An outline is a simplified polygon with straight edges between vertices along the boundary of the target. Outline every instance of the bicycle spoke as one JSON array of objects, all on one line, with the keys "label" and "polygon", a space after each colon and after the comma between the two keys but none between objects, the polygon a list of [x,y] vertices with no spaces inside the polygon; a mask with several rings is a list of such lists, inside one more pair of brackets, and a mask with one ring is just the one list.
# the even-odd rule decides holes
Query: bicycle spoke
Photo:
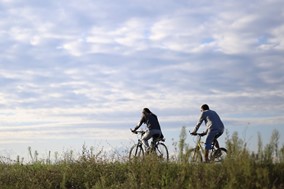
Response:
[{"label": "bicycle spoke", "polygon": [[134,145],[130,150],[129,154],[129,158],[130,160],[136,158],[136,159],[139,158],[143,158],[144,156],[144,151],[142,147],[143,146],[138,145]]},{"label": "bicycle spoke", "polygon": [[169,157],[168,150],[165,144],[161,143],[158,143],[156,146],[156,154],[160,159],[168,161]]},{"label": "bicycle spoke", "polygon": [[191,163],[198,162],[202,162],[202,156],[200,151],[196,149],[189,149],[187,153],[188,161]]}]

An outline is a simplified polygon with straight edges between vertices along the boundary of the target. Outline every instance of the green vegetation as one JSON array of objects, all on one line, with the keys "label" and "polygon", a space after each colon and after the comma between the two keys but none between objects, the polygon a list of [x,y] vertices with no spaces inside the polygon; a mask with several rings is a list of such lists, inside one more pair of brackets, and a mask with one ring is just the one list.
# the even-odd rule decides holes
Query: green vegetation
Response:
[{"label": "green vegetation", "polygon": [[123,188],[136,189],[144,188],[155,189],[197,189],[201,188],[218,189],[222,188],[227,189],[244,188],[277,189],[284,188],[284,146],[279,147],[279,134],[277,130],[272,133],[270,144],[263,145],[259,135],[258,152],[251,152],[247,149],[245,141],[241,140],[236,132],[226,139],[226,147],[228,150],[228,155],[224,162],[220,164],[193,164],[185,163],[183,155],[187,149],[185,129],[182,129],[178,146],[177,157],[172,157],[172,161],[168,162],[161,162],[154,157],[149,156],[143,161],[139,160],[130,162],[122,159],[106,159],[102,151],[96,154],[83,147],[83,153],[78,159],[74,160],[72,153],[68,154],[61,160],[56,160],[54,163],[49,160],[38,160],[38,152],[32,153],[29,148],[32,158],[32,162],[27,164],[23,164],[19,161],[14,163],[0,162],[0,183],[1,189],[32,189],[65,188],[100,189],[104,188],[111,189],[119,189]]}]

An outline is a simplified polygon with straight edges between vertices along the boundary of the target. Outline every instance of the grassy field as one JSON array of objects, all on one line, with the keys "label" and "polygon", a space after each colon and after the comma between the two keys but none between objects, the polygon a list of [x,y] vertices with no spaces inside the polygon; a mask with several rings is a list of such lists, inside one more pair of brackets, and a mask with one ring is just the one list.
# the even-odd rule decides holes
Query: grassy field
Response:
[{"label": "grassy field", "polygon": [[179,151],[178,155],[168,162],[162,162],[154,157],[149,156],[143,161],[134,161],[130,162],[122,159],[110,160],[101,156],[104,153],[95,154],[85,153],[75,160],[67,158],[53,162],[35,159],[30,163],[23,164],[19,162],[10,163],[4,162],[0,162],[0,189],[16,189],[20,188],[35,189],[62,188],[103,189],[120,189],[124,188],[131,189],[197,189],[201,188],[218,189],[238,189],[243,188],[248,189],[263,188],[272,189],[280,189],[284,188],[284,146],[279,146],[278,142],[279,138],[278,132],[274,130],[269,144],[263,145],[259,136],[258,153],[253,153],[247,150],[245,142],[238,138],[238,134],[234,133],[226,142],[226,147],[229,153],[224,162],[220,164],[191,164],[178,160],[183,158],[183,154],[188,145],[184,142],[185,136],[181,134],[180,140],[177,147]]}]

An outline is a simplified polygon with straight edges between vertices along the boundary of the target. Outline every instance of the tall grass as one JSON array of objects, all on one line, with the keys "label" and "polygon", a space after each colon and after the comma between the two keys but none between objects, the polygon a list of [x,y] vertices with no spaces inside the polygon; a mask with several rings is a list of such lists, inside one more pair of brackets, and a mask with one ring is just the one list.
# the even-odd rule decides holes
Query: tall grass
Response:
[{"label": "tall grass", "polygon": [[226,147],[228,150],[228,155],[224,162],[220,164],[192,164],[182,161],[183,155],[187,149],[185,129],[182,129],[179,141],[177,145],[179,150],[177,154],[178,158],[169,162],[161,162],[156,157],[148,156],[143,160],[131,161],[126,161],[126,159],[111,159],[107,158],[101,149],[96,154],[93,149],[87,149],[84,145],[81,156],[75,159],[72,152],[53,162],[45,160],[39,160],[37,151],[33,153],[29,148],[32,157],[32,162],[24,164],[18,161],[12,163],[0,162],[0,188],[9,189],[28,188],[26,189],[69,188],[96,189],[108,188],[106,189],[119,189],[123,188],[136,189],[148,188],[151,189],[197,189],[201,188],[218,189],[222,188],[227,189],[251,188],[270,189],[272,188],[277,189],[284,188],[284,146],[279,146],[279,132],[273,131],[269,144],[263,145],[259,135],[258,152],[251,152],[247,149],[245,141],[239,138],[237,132],[226,138]]}]

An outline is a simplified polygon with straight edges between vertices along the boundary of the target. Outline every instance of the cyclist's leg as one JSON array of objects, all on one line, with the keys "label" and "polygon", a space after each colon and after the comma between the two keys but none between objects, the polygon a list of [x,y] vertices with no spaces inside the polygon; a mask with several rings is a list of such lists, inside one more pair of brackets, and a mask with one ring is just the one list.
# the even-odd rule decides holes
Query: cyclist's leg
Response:
[{"label": "cyclist's leg", "polygon": [[149,146],[148,140],[152,137],[150,130],[147,130],[143,136],[142,138],[142,142],[146,149],[147,151],[150,147]]},{"label": "cyclist's leg", "polygon": [[142,140],[143,144],[145,145],[146,149],[149,149],[149,145],[148,140],[153,137],[153,136],[158,134],[159,136],[161,133],[161,131],[159,130],[150,130],[146,131],[147,132],[143,135]]},{"label": "cyclist's leg", "polygon": [[210,150],[212,146],[212,142],[213,142],[217,133],[217,131],[215,131],[209,130],[205,143],[205,152],[204,157],[205,155],[205,160],[206,162],[209,161],[209,150]]},{"label": "cyclist's leg", "polygon": [[155,142],[160,138],[162,134],[160,130],[154,129],[152,130],[151,131],[152,137],[152,141]]},{"label": "cyclist's leg", "polygon": [[219,149],[219,147],[220,147],[218,142],[217,137],[215,137],[213,143],[216,148]]},{"label": "cyclist's leg", "polygon": [[159,130],[151,130],[152,136],[152,142],[155,143],[159,140],[164,138],[164,137],[161,131]]},{"label": "cyclist's leg", "polygon": [[213,142],[215,146],[215,147],[219,149],[220,147],[217,139],[223,134],[223,131],[219,131],[215,136]]}]

